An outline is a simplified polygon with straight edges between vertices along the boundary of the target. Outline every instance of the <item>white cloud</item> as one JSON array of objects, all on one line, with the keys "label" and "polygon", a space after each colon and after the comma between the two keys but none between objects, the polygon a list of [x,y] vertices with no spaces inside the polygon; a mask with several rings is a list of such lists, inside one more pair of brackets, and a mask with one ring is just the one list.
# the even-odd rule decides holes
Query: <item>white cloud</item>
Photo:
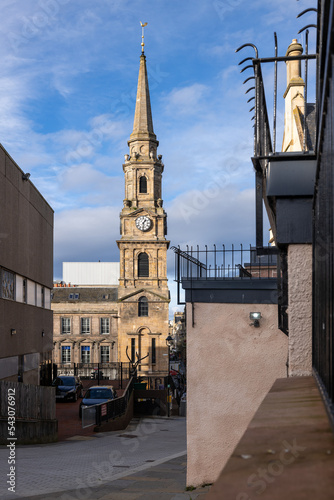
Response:
[{"label": "white cloud", "polygon": [[204,100],[208,93],[210,89],[205,85],[196,83],[189,86],[178,89],[174,89],[166,96],[164,98],[166,108],[166,112],[171,114],[190,115],[194,115],[199,112]]},{"label": "white cloud", "polygon": [[79,209],[66,210],[55,214],[55,263],[54,261],[55,274],[58,278],[61,277],[61,263],[64,261],[119,261],[119,252],[115,242],[119,237],[119,209],[108,206],[92,208],[87,207]]},{"label": "white cloud", "polygon": [[[299,1],[291,5],[291,0],[269,3],[262,0],[239,0],[208,2],[198,0],[180,3],[151,0],[99,0],[93,3],[86,0],[4,0],[2,7],[5,21],[0,28],[0,56],[3,64],[0,82],[0,140],[22,169],[32,173],[31,179],[55,210],[55,261],[57,270],[62,260],[118,260],[118,250],[115,241],[119,236],[119,212],[122,207],[124,184],[122,163],[133,121],[140,50],[140,19],[149,22],[145,38],[154,125],[164,158],[163,195],[168,216],[169,237],[174,245],[250,242],[254,237],[254,179],[251,162],[253,133],[242,76],[237,63],[254,52],[250,47],[235,55],[235,49],[247,41],[257,44],[261,56],[272,55],[274,50],[271,21],[276,20],[279,38],[279,51],[282,56],[295,31],[311,20],[313,13],[296,22],[294,15],[300,10]],[[222,19],[214,5],[229,7]],[[303,8],[313,6],[314,0],[303,0]],[[171,256],[169,271],[174,266]]]},{"label": "white cloud", "polygon": [[253,188],[240,191],[237,185],[230,184],[223,187],[215,186],[210,189],[189,191],[175,198],[168,208],[168,217],[169,237],[174,245],[206,245],[240,242],[251,243],[254,239],[255,192]]}]

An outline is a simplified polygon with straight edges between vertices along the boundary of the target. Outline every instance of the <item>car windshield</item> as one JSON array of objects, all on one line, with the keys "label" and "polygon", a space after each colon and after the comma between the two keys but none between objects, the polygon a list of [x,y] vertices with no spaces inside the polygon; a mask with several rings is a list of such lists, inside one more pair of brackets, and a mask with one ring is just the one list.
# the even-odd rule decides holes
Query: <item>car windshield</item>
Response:
[{"label": "car windshield", "polygon": [[75,384],[75,379],[72,377],[67,377],[65,378],[58,378],[54,381],[52,385],[70,386],[74,386]]},{"label": "car windshield", "polygon": [[113,397],[112,391],[109,389],[104,389],[100,388],[102,389],[92,389],[88,390],[85,396],[85,399],[112,399]]}]

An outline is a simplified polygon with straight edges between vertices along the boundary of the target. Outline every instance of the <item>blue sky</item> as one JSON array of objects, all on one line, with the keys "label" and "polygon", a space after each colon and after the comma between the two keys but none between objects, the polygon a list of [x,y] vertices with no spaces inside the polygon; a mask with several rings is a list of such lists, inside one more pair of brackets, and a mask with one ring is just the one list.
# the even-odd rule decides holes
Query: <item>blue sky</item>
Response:
[{"label": "blue sky", "polygon": [[[246,42],[255,43],[261,57],[274,55],[274,30],[278,33],[279,55],[284,55],[292,38],[305,39],[296,32],[306,24],[315,22],[314,12],[296,20],[297,14],[308,7],[316,7],[315,0],[278,0],[270,2],[262,0],[145,0],[2,0],[0,96],[0,141],[23,170],[31,173],[31,179],[55,211],[55,278],[61,278],[61,261],[118,261],[119,253],[115,241],[119,236],[119,213],[123,205],[124,187],[122,164],[128,150],[127,141],[132,130],[141,41],[140,21],[147,22],[145,42],[155,132],[160,142],[159,150],[165,164],[163,183],[164,206],[168,214],[168,235],[172,245],[253,243],[255,238],[254,177],[251,161],[253,128],[243,80],[252,74],[249,70],[240,75],[238,61],[254,54],[249,48],[236,55],[234,49]],[[283,121],[282,94],[285,89],[285,69],[281,67],[279,80],[278,145]],[[268,78],[268,104],[272,104],[270,69],[264,71]],[[173,254],[169,251],[169,275],[173,277]],[[314,51],[314,29],[310,30],[310,52]]]}]

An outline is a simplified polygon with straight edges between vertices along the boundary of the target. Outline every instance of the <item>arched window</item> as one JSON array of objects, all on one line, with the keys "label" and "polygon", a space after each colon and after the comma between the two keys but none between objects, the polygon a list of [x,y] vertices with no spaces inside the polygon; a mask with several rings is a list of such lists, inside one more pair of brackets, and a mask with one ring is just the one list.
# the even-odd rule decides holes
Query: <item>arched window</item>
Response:
[{"label": "arched window", "polygon": [[149,259],[148,255],[144,252],[143,252],[138,255],[138,277],[149,277]]},{"label": "arched window", "polygon": [[146,297],[140,297],[138,301],[138,316],[148,316],[148,301]]},{"label": "arched window", "polygon": [[145,176],[141,176],[139,180],[139,192],[142,193],[147,193],[147,178]]}]

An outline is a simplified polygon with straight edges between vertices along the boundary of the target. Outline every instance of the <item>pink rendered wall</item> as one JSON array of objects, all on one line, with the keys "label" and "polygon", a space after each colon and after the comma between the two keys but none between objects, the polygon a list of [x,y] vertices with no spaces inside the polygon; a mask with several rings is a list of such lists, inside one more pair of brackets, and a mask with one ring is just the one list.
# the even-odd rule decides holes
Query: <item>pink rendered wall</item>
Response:
[{"label": "pink rendered wall", "polygon": [[[288,339],[277,327],[277,305],[267,304],[226,304],[194,303],[194,328],[192,324],[192,304],[187,305],[187,486],[196,486],[206,483],[211,483],[215,481],[263,399],[276,379],[286,377],[287,373],[286,365],[288,348]],[[250,326],[249,312],[261,312],[262,316],[259,327]]]}]

